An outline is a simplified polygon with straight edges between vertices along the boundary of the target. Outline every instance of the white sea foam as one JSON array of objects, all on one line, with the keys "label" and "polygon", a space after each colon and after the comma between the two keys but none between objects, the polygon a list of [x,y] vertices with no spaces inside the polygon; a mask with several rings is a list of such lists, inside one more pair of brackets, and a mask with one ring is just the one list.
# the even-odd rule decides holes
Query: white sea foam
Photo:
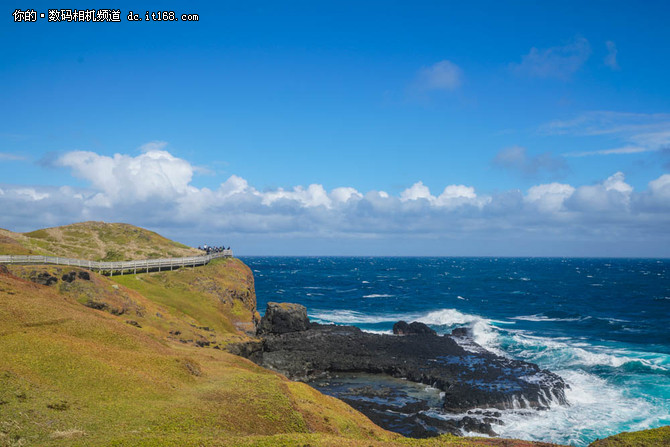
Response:
[{"label": "white sea foam", "polygon": [[371,294],[369,295],[364,295],[363,298],[381,298],[392,297],[395,295],[385,294]]},{"label": "white sea foam", "polygon": [[576,446],[586,446],[591,439],[607,437],[623,430],[640,430],[661,425],[666,417],[663,410],[642,399],[629,397],[619,388],[611,385],[594,375],[578,370],[555,370],[571,387],[565,391],[570,406],[553,405],[548,411],[503,411],[501,416],[506,425],[495,426],[495,430],[503,437],[568,444]]},{"label": "white sea foam", "polygon": [[442,309],[440,310],[434,311],[420,317],[417,321],[430,325],[445,326],[450,326],[461,325],[482,320],[482,318],[476,315],[465,314],[453,309]]},{"label": "white sea foam", "polygon": [[390,330],[376,330],[366,329],[362,329],[363,332],[371,333],[374,334],[391,335],[394,333]]},{"label": "white sea foam", "polygon": [[[565,393],[570,405],[566,406],[554,402],[549,410],[536,410],[516,408],[502,411],[492,408],[484,408],[480,410],[499,411],[505,425],[494,425],[494,429],[501,437],[566,444],[582,447],[597,438],[603,438],[624,430],[631,431],[645,429],[667,424],[668,420],[667,409],[656,406],[646,400],[629,396],[620,388],[612,385],[597,376],[578,370],[555,370],[570,386]],[[485,416],[471,413],[455,414],[446,414],[432,410],[427,412],[430,416],[450,420],[456,420],[466,416],[481,419]]]},{"label": "white sea foam", "polygon": [[614,349],[603,346],[598,346],[567,339],[550,338],[534,336],[523,331],[511,331],[512,349],[518,351],[518,355],[527,360],[538,363],[551,369],[602,366],[606,366],[618,368],[628,363],[636,363],[654,370],[668,371],[670,360],[667,355],[659,354],[636,352],[623,349]]},{"label": "white sea foam", "polygon": [[[417,321],[434,326],[445,326],[449,329],[459,326],[468,325],[472,332],[472,339],[479,345],[487,349],[500,355],[504,355],[504,352],[499,349],[498,334],[496,329],[493,325],[494,320],[485,319],[477,315],[467,314],[461,312],[455,309],[444,309],[432,312],[418,318]],[[473,347],[467,343],[463,343],[463,348],[473,351]]]},{"label": "white sea foam", "polygon": [[511,319],[516,320],[524,321],[543,322],[554,322],[561,321],[565,322],[576,321],[581,321],[590,317],[561,318],[552,318],[541,315],[534,314],[536,315],[528,315],[512,317]]},{"label": "white sea foam", "polygon": [[[643,353],[592,345],[565,337],[551,338],[537,336],[522,330],[506,330],[502,332],[496,325],[510,322],[487,319],[480,316],[464,313],[454,309],[442,309],[424,314],[368,314],[351,310],[334,310],[322,311],[316,310],[309,314],[311,319],[323,323],[348,324],[367,324],[394,323],[400,320],[409,321],[418,321],[432,326],[442,333],[448,333],[453,327],[468,326],[472,332],[473,341],[482,347],[503,356],[513,355],[538,364],[549,369],[578,368],[582,367],[605,366],[617,368],[629,363],[635,363],[648,368],[661,371],[670,371],[670,355]],[[578,319],[553,319],[539,315],[513,317],[512,320],[543,321],[572,321]],[[389,295],[376,294],[368,297],[385,297]],[[463,348],[469,348],[466,342]]]},{"label": "white sea foam", "polygon": [[[478,344],[501,355],[511,355],[536,363],[557,373],[571,386],[565,391],[570,406],[562,406],[554,403],[549,411],[517,410],[502,411],[505,425],[493,427],[501,436],[530,440],[584,446],[596,438],[602,438],[626,430],[640,430],[669,424],[670,404],[654,402],[654,396],[631,396],[624,388],[588,372],[584,369],[601,366],[619,368],[628,364],[636,364],[660,371],[670,371],[670,356],[664,354],[633,351],[593,345],[566,337],[550,338],[537,336],[521,330],[501,330],[493,323],[503,323],[473,315],[465,314],[453,309],[445,309],[422,316],[419,321],[437,326],[469,325]],[[536,377],[529,376],[522,379],[532,382]],[[544,317],[535,315],[538,321],[547,321]]]},{"label": "white sea foam", "polygon": [[369,324],[395,322],[401,320],[408,320],[407,315],[388,314],[378,315],[367,314],[360,312],[349,310],[333,310],[325,311],[315,310],[309,314],[310,319],[323,323],[348,324]]}]

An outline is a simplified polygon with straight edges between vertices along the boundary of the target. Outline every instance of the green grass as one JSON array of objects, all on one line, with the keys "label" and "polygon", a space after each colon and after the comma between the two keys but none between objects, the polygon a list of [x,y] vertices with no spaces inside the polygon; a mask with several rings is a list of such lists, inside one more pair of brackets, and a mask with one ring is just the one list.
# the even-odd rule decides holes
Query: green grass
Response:
[{"label": "green grass", "polygon": [[[84,222],[64,226],[42,229],[27,233],[15,233],[5,230],[0,230],[0,254],[25,254],[9,252],[17,250],[11,246],[16,245],[28,252],[45,255],[69,257],[98,261],[113,261],[190,256],[201,254],[199,250],[184,245],[165,238],[154,232],[126,224],[118,223],[90,222]],[[8,241],[13,244],[4,243]]]},{"label": "green grass", "polygon": [[[237,334],[235,323],[245,323],[251,321],[255,312],[255,293],[253,289],[253,279],[249,270],[241,261],[231,258],[227,258],[214,261],[207,266],[181,269],[170,272],[117,276],[113,277],[113,281],[135,291],[166,308],[175,315],[201,327],[209,327],[222,334]],[[245,303],[237,297],[249,297]]]},{"label": "green grass", "polygon": [[657,447],[670,446],[670,426],[665,426],[659,428],[635,432],[625,432],[617,435],[593,442],[589,447]]}]

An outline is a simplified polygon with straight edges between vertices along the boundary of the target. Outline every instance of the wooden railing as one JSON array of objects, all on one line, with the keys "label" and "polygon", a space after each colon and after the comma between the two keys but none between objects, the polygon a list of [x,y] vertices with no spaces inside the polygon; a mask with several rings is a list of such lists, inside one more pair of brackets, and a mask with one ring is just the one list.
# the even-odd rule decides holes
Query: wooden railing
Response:
[{"label": "wooden railing", "polygon": [[207,264],[213,259],[233,256],[232,250],[228,249],[221,252],[206,255],[176,258],[151,259],[143,260],[113,262],[91,261],[62,257],[31,255],[0,255],[0,264],[41,265],[47,264],[56,265],[75,266],[110,275],[119,274],[123,275],[125,271],[135,273],[139,272],[148,272],[154,270],[172,270],[176,268],[202,266]]}]

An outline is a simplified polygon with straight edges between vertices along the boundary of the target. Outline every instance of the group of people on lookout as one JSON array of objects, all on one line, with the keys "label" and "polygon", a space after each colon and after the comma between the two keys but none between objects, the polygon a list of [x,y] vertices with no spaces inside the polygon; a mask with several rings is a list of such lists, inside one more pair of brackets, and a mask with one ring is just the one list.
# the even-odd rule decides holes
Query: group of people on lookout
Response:
[{"label": "group of people on lookout", "polygon": [[225,246],[215,246],[213,247],[206,244],[197,248],[200,250],[205,251],[208,255],[214,253],[220,253],[224,251],[225,250],[230,250],[230,247],[226,248]]}]

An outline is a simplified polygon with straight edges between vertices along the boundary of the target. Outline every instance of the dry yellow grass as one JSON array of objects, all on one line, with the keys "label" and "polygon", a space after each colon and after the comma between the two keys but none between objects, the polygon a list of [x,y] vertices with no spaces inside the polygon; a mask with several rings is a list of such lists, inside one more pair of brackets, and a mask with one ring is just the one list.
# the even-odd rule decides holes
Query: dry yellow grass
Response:
[{"label": "dry yellow grass", "polygon": [[127,224],[96,222],[91,221],[33,231],[26,233],[15,233],[0,228],[0,254],[36,254],[69,257],[97,261],[113,261],[190,256],[202,254],[201,251],[167,239],[154,232]]}]

